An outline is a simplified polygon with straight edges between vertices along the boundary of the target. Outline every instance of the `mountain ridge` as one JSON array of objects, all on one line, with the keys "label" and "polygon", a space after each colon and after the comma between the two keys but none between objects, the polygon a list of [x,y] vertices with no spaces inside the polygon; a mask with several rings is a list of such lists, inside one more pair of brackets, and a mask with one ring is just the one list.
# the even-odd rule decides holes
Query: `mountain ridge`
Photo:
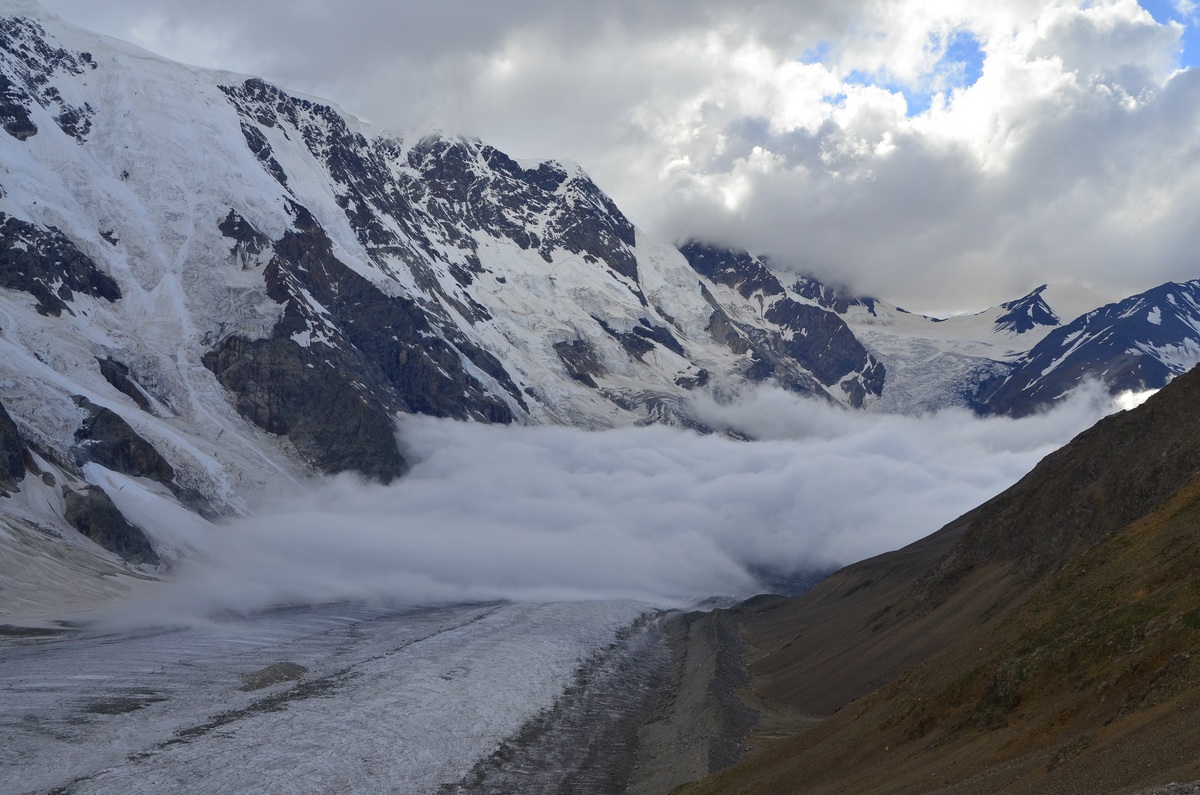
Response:
[{"label": "mountain ridge", "polygon": [[1200,703],[1192,654],[1200,627],[1192,581],[1200,561],[1195,532],[1200,488],[1200,370],[1193,369],[1136,409],[1109,416],[1045,459],[1016,485],[920,542],[845,568],[798,599],[751,603],[733,613],[750,645],[751,703],[768,713],[783,710],[815,717],[757,737],[757,752],[738,765],[684,792],[771,792],[799,779],[813,792],[1033,792],[1122,791],[1200,776],[1200,767],[1190,752],[1199,730],[1193,716]]}]

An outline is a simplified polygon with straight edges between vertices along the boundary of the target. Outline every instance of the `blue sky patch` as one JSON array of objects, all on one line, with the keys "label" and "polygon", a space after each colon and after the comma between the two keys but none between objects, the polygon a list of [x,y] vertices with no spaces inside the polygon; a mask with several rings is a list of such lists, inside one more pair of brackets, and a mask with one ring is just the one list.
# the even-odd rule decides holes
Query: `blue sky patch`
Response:
[{"label": "blue sky patch", "polygon": [[803,52],[798,59],[802,63],[810,64],[823,63],[830,53],[832,48],[831,43],[825,40],[818,42],[815,46],[808,49]]},{"label": "blue sky patch", "polygon": [[984,53],[977,39],[970,32],[960,31],[952,35],[939,67],[943,64],[950,64],[958,74],[958,81],[952,84],[950,88],[964,88],[973,85],[982,75]]},{"label": "blue sky patch", "polygon": [[1175,0],[1140,0],[1141,7],[1150,13],[1156,22],[1163,24],[1174,21],[1183,25],[1185,29],[1182,38],[1182,51],[1179,56],[1179,66],[1185,68],[1190,68],[1200,65],[1200,39],[1196,27],[1197,18],[1195,11],[1190,15],[1181,12]]},{"label": "blue sky patch", "polygon": [[[907,104],[907,115],[915,116],[929,109],[934,95],[939,92],[949,93],[956,89],[966,88],[974,84],[981,76],[985,55],[977,39],[968,31],[956,31],[945,44],[942,57],[935,66],[933,72],[914,85],[902,83],[858,70],[852,71],[844,80],[851,84],[877,86],[893,93],[903,94]],[[933,46],[938,47],[943,43],[934,39]]]}]

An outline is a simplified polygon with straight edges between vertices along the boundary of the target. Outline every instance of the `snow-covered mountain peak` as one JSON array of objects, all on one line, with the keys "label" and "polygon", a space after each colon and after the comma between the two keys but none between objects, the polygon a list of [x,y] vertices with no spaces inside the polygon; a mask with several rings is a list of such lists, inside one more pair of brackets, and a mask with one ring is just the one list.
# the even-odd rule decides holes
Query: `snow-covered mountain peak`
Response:
[{"label": "snow-covered mountain peak", "polygon": [[1003,303],[999,306],[1005,312],[995,320],[995,325],[998,330],[1014,335],[1024,334],[1040,326],[1058,326],[1061,321],[1042,296],[1048,285],[1042,285],[1022,298]]}]

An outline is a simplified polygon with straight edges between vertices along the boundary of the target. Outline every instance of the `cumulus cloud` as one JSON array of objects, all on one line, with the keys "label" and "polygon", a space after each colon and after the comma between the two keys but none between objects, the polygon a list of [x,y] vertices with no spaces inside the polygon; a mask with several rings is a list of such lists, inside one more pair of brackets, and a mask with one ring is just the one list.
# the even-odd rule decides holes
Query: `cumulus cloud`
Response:
[{"label": "cumulus cloud", "polygon": [[1192,10],[1189,2],[1175,20],[1158,21],[1132,0],[1017,0],[975,5],[921,0],[793,3],[763,0],[733,6],[719,2],[595,3],[525,0],[504,4],[359,1],[351,5],[117,0],[99,6],[84,0],[42,0],[49,10],[185,60],[255,72],[294,88],[328,97],[384,127],[476,134],[519,157],[559,157],[580,161],[641,227],[666,238],[703,237],[772,255],[781,268],[804,270],[915,309],[983,306],[1014,297],[1047,280],[1077,282],[1115,298],[1168,279],[1194,278],[1199,218],[1192,197],[1200,181],[1200,162],[1193,152],[1200,97],[1195,71],[1178,69]]},{"label": "cumulus cloud", "polygon": [[[764,589],[761,579],[810,576],[915,541],[1009,486],[1044,456],[1114,406],[1106,396],[1086,390],[1049,414],[1022,419],[980,419],[958,410],[917,418],[853,413],[766,388],[733,402],[699,401],[695,411],[714,426],[755,438],[752,442],[658,426],[595,432],[559,427],[502,427],[407,416],[400,431],[414,467],[410,475],[387,487],[345,476],[325,479],[290,497],[261,507],[254,516],[191,534],[179,547],[195,550],[179,562],[171,584],[144,607],[155,620],[227,609],[248,610],[282,603],[361,599],[414,603],[503,599],[545,600],[618,597],[675,605],[715,595],[747,596]],[[122,615],[140,615],[123,604]]]}]

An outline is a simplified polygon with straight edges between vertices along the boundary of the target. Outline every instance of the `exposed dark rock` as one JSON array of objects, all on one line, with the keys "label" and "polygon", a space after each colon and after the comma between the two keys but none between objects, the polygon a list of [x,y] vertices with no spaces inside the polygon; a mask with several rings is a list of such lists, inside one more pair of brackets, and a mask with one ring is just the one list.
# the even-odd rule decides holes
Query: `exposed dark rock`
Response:
[{"label": "exposed dark rock", "polygon": [[[259,79],[250,79],[240,85],[221,88],[242,115],[247,144],[278,180],[282,176],[270,158],[269,143],[260,128],[277,128],[298,133],[313,156],[326,165],[335,183],[336,199],[362,244],[371,252],[402,258],[425,290],[463,308],[463,315],[473,322],[487,318],[486,311],[464,292],[450,293],[437,279],[425,274],[430,262],[446,261],[444,242],[460,250],[463,262],[448,261],[446,267],[461,287],[469,286],[478,270],[473,229],[511,240],[524,249],[536,249],[549,261],[556,249],[563,249],[600,263],[634,283],[625,285],[644,302],[637,281],[634,228],[606,195],[588,179],[549,162],[527,170],[501,152],[478,141],[429,136],[406,150],[399,142],[384,138],[369,140],[349,129],[340,114],[330,107],[291,96]],[[530,231],[538,218],[544,220],[542,236]],[[435,242],[432,229],[443,239]]]},{"label": "exposed dark rock", "polygon": [[599,260],[634,283],[638,281],[637,261],[630,248],[635,245],[636,239],[634,228],[612,201],[591,180],[577,179],[572,180],[570,202],[559,202],[554,206],[541,249],[544,256],[550,245],[556,244],[572,252],[584,255],[585,259],[591,261]]},{"label": "exposed dark rock", "polygon": [[5,57],[4,70],[7,74],[0,73],[0,124],[7,132],[20,140],[25,140],[39,131],[28,115],[35,103],[46,109],[66,134],[82,142],[90,130],[93,110],[87,103],[82,107],[71,106],[64,101],[57,88],[49,83],[56,73],[79,75],[97,66],[90,53],[68,51],[49,42],[45,31],[36,20],[16,16],[0,19],[0,51]]},{"label": "exposed dark rock", "polygon": [[2,404],[0,404],[0,493],[15,488],[18,483],[24,479],[26,472],[25,460],[28,454],[27,450],[14,422]]},{"label": "exposed dark rock", "polygon": [[230,337],[204,356],[203,362],[234,395],[234,405],[240,414],[268,432],[287,436],[307,460],[324,472],[357,471],[386,482],[402,474],[407,468],[395,442],[395,428],[389,411],[354,378],[355,373],[342,358],[331,352],[328,363],[287,337],[277,337],[253,341],[240,337]]},{"label": "exposed dark rock", "polygon": [[[791,334],[782,344],[783,351],[810,371],[825,385],[832,385],[851,373],[866,371],[869,367],[873,373],[878,372],[878,387],[882,386],[882,365],[872,358],[843,320],[832,312],[784,297],[774,303],[766,312],[765,318]],[[876,382],[873,377],[869,386],[875,386]],[[878,394],[881,389],[875,388],[873,393]]]},{"label": "exposed dark rock", "polygon": [[728,315],[702,285],[702,294],[713,308],[706,330],[714,340],[727,346],[736,354],[744,354],[750,350],[750,344],[746,337]]},{"label": "exposed dark rock", "polygon": [[273,155],[273,151],[264,134],[257,128],[243,122],[241,128],[248,147],[270,175],[286,188],[288,184],[286,173]]},{"label": "exposed dark rock", "polygon": [[807,378],[789,375],[798,364],[813,375],[824,386],[831,386],[856,373],[858,377],[841,385],[852,405],[861,406],[869,394],[881,394],[886,368],[869,354],[843,320],[831,311],[792,299],[761,258],[693,242],[679,248],[696,273],[735,290],[744,298],[757,298],[764,319],[778,327],[780,333],[768,335],[746,328],[735,331],[736,325],[705,289],[704,296],[715,310],[708,329],[715,339],[725,342],[736,352],[746,346],[753,349],[753,361],[747,372],[748,377],[760,381],[773,376],[789,387],[804,392],[812,391]]},{"label": "exposed dark rock", "polygon": [[25,105],[25,94],[16,87],[9,78],[0,73],[0,124],[7,133],[17,139],[23,141],[37,134],[38,129],[35,123],[30,118],[28,109]]},{"label": "exposed dark rock", "polygon": [[143,411],[150,412],[152,408],[150,403],[144,392],[133,379],[127,366],[111,357],[107,357],[103,359],[97,358],[101,373],[109,383],[119,391],[131,398]]},{"label": "exposed dark rock", "polygon": [[500,362],[456,331],[451,334],[432,324],[428,309],[407,298],[386,295],[335,257],[330,240],[308,212],[295,206],[296,228],[274,244],[275,255],[265,270],[268,294],[286,307],[269,340],[228,337],[204,357],[204,363],[235,396],[235,406],[243,416],[269,432],[287,436],[315,467],[327,472],[354,470],[385,481],[400,475],[406,468],[394,437],[393,413],[408,412],[491,422],[510,422],[514,418],[509,407],[466,371],[464,358],[492,377],[522,406],[525,401]]},{"label": "exposed dark rock", "polygon": [[249,673],[241,674],[243,684],[240,690],[245,691],[254,691],[279,683],[298,680],[309,671],[306,667],[290,661],[284,661],[269,665],[262,669]]},{"label": "exposed dark rock", "polygon": [[[435,327],[424,307],[407,298],[389,296],[334,257],[330,240],[312,218],[302,209],[297,216],[297,231],[287,234],[274,246],[278,255],[267,268],[268,292],[275,300],[288,302],[288,309],[276,333],[290,335],[307,330],[323,328],[335,342],[340,336],[362,360],[366,369],[376,371],[365,384],[378,384],[396,393],[399,409],[437,416],[507,423],[514,419],[506,404],[466,372],[461,358],[465,357],[496,380],[518,402],[521,394],[497,359],[471,343],[461,332]],[[329,312],[329,321],[309,308],[295,287],[301,287]],[[307,328],[295,323],[304,314]]]},{"label": "exposed dark rock", "polygon": [[84,141],[91,130],[91,117],[95,113],[90,105],[86,105],[82,108],[64,105],[59,114],[55,116],[55,120],[62,131],[80,141]]},{"label": "exposed dark rock", "polygon": [[157,565],[161,561],[143,531],[127,520],[104,491],[98,487],[88,486],[81,491],[67,490],[64,495],[66,507],[64,516],[68,522],[80,532],[105,549],[132,563]]},{"label": "exposed dark rock", "polygon": [[680,247],[680,251],[694,270],[701,275],[715,282],[735,289],[743,298],[750,298],[757,293],[766,296],[783,295],[785,291],[777,277],[770,271],[762,260],[745,252],[737,252],[696,242],[689,242]]},{"label": "exposed dark rock", "polygon": [[256,255],[266,250],[270,241],[251,224],[232,208],[225,218],[218,224],[218,228],[224,236],[236,241],[230,253],[236,256]]},{"label": "exposed dark rock", "polygon": [[825,284],[813,277],[803,276],[798,279],[792,288],[795,293],[839,314],[846,314],[853,306],[862,306],[872,315],[876,315],[875,306],[877,301],[873,298],[853,295],[846,289]]},{"label": "exposed dark rock", "polygon": [[840,385],[851,405],[857,407],[861,407],[866,399],[866,390],[861,380],[855,379],[855,380],[844,382]]},{"label": "exposed dark rock", "polygon": [[655,347],[648,337],[632,332],[618,332],[602,319],[596,318],[597,322],[603,330],[619,342],[630,356],[641,361],[643,356]]},{"label": "exposed dark rock", "polygon": [[681,375],[675,379],[675,384],[683,388],[690,390],[706,386],[710,380],[710,373],[705,369],[701,368],[693,375]]},{"label": "exposed dark rock", "polygon": [[632,333],[640,337],[657,343],[663,347],[681,356],[685,356],[685,352],[681,344],[667,328],[653,325],[646,318],[640,318],[639,325],[632,328]]},{"label": "exposed dark rock", "polygon": [[566,368],[569,375],[576,380],[595,389],[597,385],[593,377],[602,375],[606,372],[591,346],[584,340],[578,339],[570,342],[560,342],[554,344],[554,350]]},{"label": "exposed dark rock", "polygon": [[1060,326],[1060,320],[1041,296],[1048,285],[1042,285],[1027,295],[1019,299],[1001,304],[1001,308],[1007,311],[994,322],[997,329],[1014,334],[1021,334],[1040,326]]},{"label": "exposed dark rock", "polygon": [[165,485],[171,485],[175,476],[173,468],[148,441],[139,436],[121,416],[106,408],[98,406],[82,396],[75,396],[75,404],[89,414],[74,434],[75,444],[72,450],[77,465],[81,466],[87,462],[93,462],[112,470],[133,476],[149,478]]},{"label": "exposed dark rock", "polygon": [[77,292],[112,301],[119,300],[121,294],[117,284],[55,227],[44,228],[12,217],[0,212],[0,287],[27,292],[38,300],[37,309],[40,314],[59,316]]},{"label": "exposed dark rock", "polygon": [[215,506],[211,500],[197,490],[181,486],[177,483],[173,483],[168,486],[181,505],[211,521],[215,521],[226,515]]}]

